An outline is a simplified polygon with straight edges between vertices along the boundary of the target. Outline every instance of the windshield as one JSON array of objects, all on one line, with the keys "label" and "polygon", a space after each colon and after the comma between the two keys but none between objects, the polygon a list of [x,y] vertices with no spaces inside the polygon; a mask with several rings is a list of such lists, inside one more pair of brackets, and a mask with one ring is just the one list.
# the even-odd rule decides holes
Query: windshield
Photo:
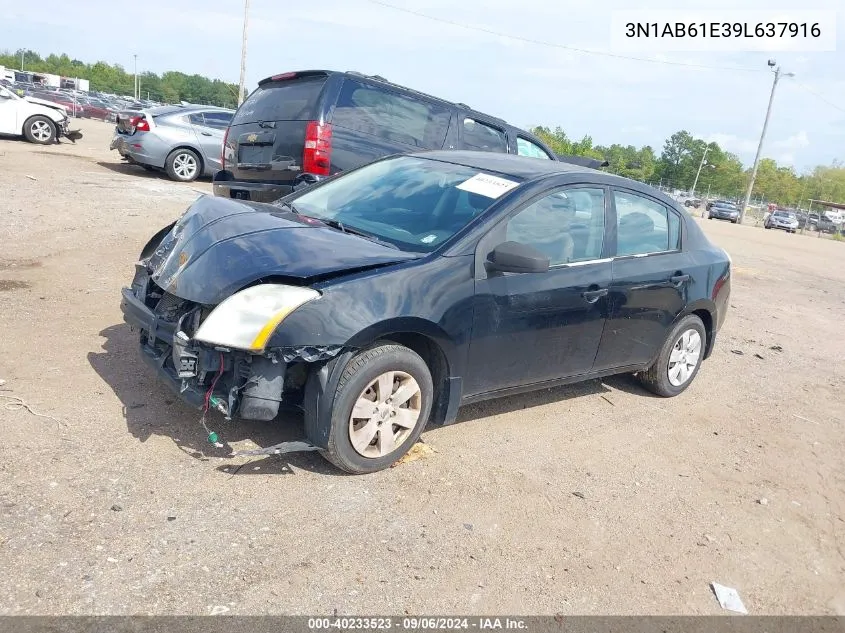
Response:
[{"label": "windshield", "polygon": [[714,207],[721,209],[728,210],[737,210],[737,207],[735,205],[728,203],[716,203],[715,202]]},{"label": "windshield", "polygon": [[780,217],[786,219],[795,219],[796,216],[793,213],[781,211],[777,211],[773,214],[777,217]]},{"label": "windshield", "polygon": [[[471,167],[416,157],[403,156],[374,163],[347,174],[290,200],[298,213],[316,218],[340,223],[344,228],[368,234],[406,251],[426,253],[433,251],[487,209],[503,193],[517,186],[522,180],[513,177],[482,173]],[[284,199],[277,204],[285,205]]]}]

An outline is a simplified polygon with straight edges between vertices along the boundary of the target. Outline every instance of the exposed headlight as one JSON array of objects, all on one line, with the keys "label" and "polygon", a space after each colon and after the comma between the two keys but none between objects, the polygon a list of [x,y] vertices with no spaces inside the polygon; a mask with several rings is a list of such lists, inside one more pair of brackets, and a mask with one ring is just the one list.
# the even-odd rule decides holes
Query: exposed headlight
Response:
[{"label": "exposed headlight", "polygon": [[321,293],[308,288],[274,284],[264,284],[251,287],[234,294],[218,305],[202,323],[194,338],[204,343],[260,353],[279,324],[291,313],[304,304],[319,297]]}]

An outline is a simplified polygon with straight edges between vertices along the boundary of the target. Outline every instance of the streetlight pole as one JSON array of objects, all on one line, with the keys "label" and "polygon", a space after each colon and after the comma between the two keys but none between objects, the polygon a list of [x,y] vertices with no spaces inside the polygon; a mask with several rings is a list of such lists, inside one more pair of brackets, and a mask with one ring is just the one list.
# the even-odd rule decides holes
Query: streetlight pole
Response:
[{"label": "streetlight pole", "polygon": [[[744,219],[745,211],[750,202],[758,169],[760,156],[764,142],[771,113],[773,101],[777,85],[781,76],[781,69],[778,65],[777,68],[775,59],[771,59],[767,62],[770,68],[775,68],[774,73],[774,77],[766,114],[760,138],[752,169],[752,171],[745,198],[744,203],[740,211],[738,224],[742,224]],[[786,73],[782,76],[790,77],[794,77],[794,73]]]},{"label": "streetlight pole", "polygon": [[23,48],[21,51],[21,72],[25,71],[24,70],[24,64],[25,52]]},{"label": "streetlight pole", "polygon": [[238,100],[238,106],[240,106],[244,99],[245,84],[246,64],[247,41],[249,9],[249,0],[244,0],[244,18],[243,25],[242,48],[240,74]]},{"label": "streetlight pole", "polygon": [[137,53],[134,56],[134,86],[133,95],[134,99],[138,100],[138,88],[137,65]]},{"label": "streetlight pole", "polygon": [[691,193],[691,197],[695,198],[695,191],[700,174],[705,162],[706,155],[710,148],[706,146],[703,153],[702,157],[693,185]]}]

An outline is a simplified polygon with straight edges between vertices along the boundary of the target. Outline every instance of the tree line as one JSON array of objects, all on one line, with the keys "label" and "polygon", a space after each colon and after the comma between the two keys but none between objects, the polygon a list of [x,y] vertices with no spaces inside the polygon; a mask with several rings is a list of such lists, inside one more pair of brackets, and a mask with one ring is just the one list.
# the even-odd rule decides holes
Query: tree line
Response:
[{"label": "tree line", "polygon": [[[531,130],[557,153],[597,158],[609,161],[607,171],[654,185],[691,191],[706,148],[706,159],[695,187],[697,195],[708,195],[734,199],[743,197],[750,177],[750,168],[746,168],[736,155],[724,150],[716,143],[697,138],[684,130],[674,133],[665,141],[659,154],[650,146],[636,147],[629,145],[614,144],[607,146],[595,145],[590,135],[578,140],[570,139],[562,128],[538,126]],[[760,161],[753,197],[785,206],[807,206],[809,198],[845,202],[845,168],[837,162],[829,166],[818,166],[799,175],[792,166],[780,166],[774,159],[765,158]],[[89,80],[91,90],[130,96],[134,91],[134,76],[119,65],[102,62],[86,63],[65,54],[43,57],[31,50],[12,52],[0,52],[0,65],[18,69],[23,52],[26,70]],[[237,102],[238,86],[199,75],[170,71],[159,75],[149,72],[140,73],[141,95],[167,104],[183,101],[234,108]]]},{"label": "tree line", "polygon": [[[134,76],[120,65],[102,62],[86,63],[63,54],[59,55],[51,54],[44,58],[32,50],[19,50],[14,53],[7,51],[0,52],[0,65],[10,68],[20,68],[22,55],[26,72],[48,73],[70,78],[88,79],[90,90],[126,96],[134,94]],[[232,108],[237,104],[238,86],[233,84],[195,74],[189,75],[179,72],[169,71],[160,75],[150,72],[139,73],[140,93],[143,98],[165,103],[177,103],[181,101]]]},{"label": "tree line", "polygon": [[[665,141],[659,156],[652,147],[614,144],[608,146],[594,145],[590,135],[576,141],[569,138],[563,129],[538,126],[532,132],[546,142],[556,153],[591,157],[608,161],[607,171],[650,184],[690,192],[695,182],[696,195],[737,199],[744,198],[750,177],[751,167],[746,168],[735,154],[725,151],[716,143],[697,138],[685,130],[674,133]],[[765,158],[760,160],[752,198],[789,207],[807,207],[810,199],[845,202],[845,167],[836,162],[829,166],[817,166],[799,175],[792,166],[781,166],[773,159]],[[700,166],[702,170],[694,183]]]}]

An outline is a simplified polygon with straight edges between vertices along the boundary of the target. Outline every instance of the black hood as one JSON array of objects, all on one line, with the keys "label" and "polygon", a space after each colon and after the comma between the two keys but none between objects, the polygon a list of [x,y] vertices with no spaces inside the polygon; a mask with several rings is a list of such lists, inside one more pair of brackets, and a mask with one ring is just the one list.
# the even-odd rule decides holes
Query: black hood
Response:
[{"label": "black hood", "polygon": [[303,283],[320,277],[415,259],[419,254],[405,252],[329,227],[317,220],[295,214],[283,208],[267,204],[244,202],[219,197],[203,196],[194,203],[166,237],[147,263],[153,279],[161,288],[172,294],[197,303],[216,305],[235,292],[262,278],[279,277],[298,280]]}]

